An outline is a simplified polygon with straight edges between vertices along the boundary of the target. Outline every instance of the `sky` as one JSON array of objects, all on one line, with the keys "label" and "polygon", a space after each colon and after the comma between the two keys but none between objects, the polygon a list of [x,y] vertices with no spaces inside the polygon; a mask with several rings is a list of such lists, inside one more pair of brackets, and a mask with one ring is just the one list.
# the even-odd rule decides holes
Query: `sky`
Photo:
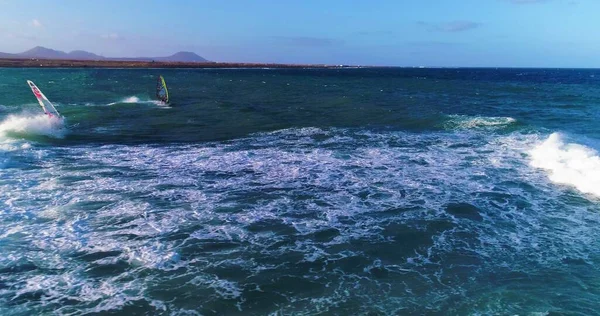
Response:
[{"label": "sky", "polygon": [[600,0],[297,0],[226,0],[113,0],[91,1],[69,0],[0,0],[0,52],[17,53],[39,46],[65,51],[84,50],[109,57],[154,57],[170,55],[178,51],[192,51],[209,60],[220,62],[298,63],[403,66],[484,67],[571,67],[600,68]]}]

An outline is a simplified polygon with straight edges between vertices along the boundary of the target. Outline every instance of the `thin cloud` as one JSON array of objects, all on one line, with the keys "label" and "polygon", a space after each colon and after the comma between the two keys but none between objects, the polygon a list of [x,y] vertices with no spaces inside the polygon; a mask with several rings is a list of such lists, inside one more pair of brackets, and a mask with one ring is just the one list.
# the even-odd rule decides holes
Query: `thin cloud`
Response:
[{"label": "thin cloud", "polygon": [[387,35],[394,35],[395,33],[394,31],[386,30],[372,30],[370,31],[362,31],[354,32],[355,35],[362,36],[368,36]]},{"label": "thin cloud", "polygon": [[29,34],[15,33],[7,33],[6,36],[7,37],[11,39],[22,39],[32,41],[38,40],[38,37],[34,35]]},{"label": "thin cloud", "polygon": [[293,37],[283,36],[274,36],[273,39],[286,44],[294,45],[298,46],[315,47],[323,47],[332,46],[343,43],[343,41],[335,39],[328,38],[308,37],[297,37],[291,36]]},{"label": "thin cloud", "polygon": [[468,31],[477,28],[481,26],[481,23],[470,21],[454,21],[443,23],[432,23],[421,21],[416,23],[421,26],[426,27],[429,31],[446,32],[452,33]]},{"label": "thin cloud", "polygon": [[123,38],[118,34],[116,33],[111,33],[109,34],[104,34],[100,36],[102,39],[111,40],[119,40]]},{"label": "thin cloud", "polygon": [[37,19],[33,19],[30,23],[33,27],[39,28],[43,26],[41,22]]},{"label": "thin cloud", "polygon": [[[499,1],[510,3],[510,4],[521,5],[539,4],[551,2],[554,0],[501,0]],[[570,1],[566,0],[561,1],[566,4],[572,6],[579,4],[579,0],[572,0]]]},{"label": "thin cloud", "polygon": [[515,4],[531,4],[547,2],[550,0],[503,0]]},{"label": "thin cloud", "polygon": [[412,42],[407,42],[404,44],[410,47],[432,48],[442,48],[458,47],[466,45],[465,43],[455,42],[433,41],[410,41]]}]

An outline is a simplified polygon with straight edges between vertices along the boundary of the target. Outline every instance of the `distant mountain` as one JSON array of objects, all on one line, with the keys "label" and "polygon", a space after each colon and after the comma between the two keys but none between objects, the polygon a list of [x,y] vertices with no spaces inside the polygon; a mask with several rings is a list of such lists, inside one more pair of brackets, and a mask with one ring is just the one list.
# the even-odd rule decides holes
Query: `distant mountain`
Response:
[{"label": "distant mountain", "polygon": [[167,57],[158,58],[157,60],[162,61],[175,61],[194,62],[205,62],[209,61],[200,56],[192,52],[179,52]]},{"label": "distant mountain", "polygon": [[76,50],[69,53],[68,52],[68,57],[69,59],[82,60],[99,60],[106,59],[102,56],[100,56],[86,51],[80,50]]},{"label": "distant mountain", "polygon": [[22,59],[26,58],[47,59],[57,59],[80,60],[98,60],[131,61],[151,61],[184,62],[207,62],[209,61],[192,52],[179,52],[167,57],[150,57],[128,58],[108,58],[85,51],[81,50],[76,50],[68,53],[39,46],[37,46],[25,52],[14,54],[4,53],[0,52],[0,58],[11,58]]},{"label": "distant mountain", "polygon": [[107,58],[110,60],[138,61],[150,61],[173,62],[207,62],[209,61],[200,56],[194,53],[190,52],[179,52],[175,54],[167,57],[148,57],[126,58]]},{"label": "distant mountain", "polygon": [[46,48],[41,46],[37,46],[29,50],[15,55],[17,55],[21,57],[32,58],[55,59],[68,59],[68,54],[64,52]]}]

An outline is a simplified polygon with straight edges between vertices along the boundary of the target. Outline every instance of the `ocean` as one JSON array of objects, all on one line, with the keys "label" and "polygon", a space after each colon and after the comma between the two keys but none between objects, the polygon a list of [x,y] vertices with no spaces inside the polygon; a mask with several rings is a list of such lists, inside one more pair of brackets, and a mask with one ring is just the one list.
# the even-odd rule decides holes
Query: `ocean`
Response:
[{"label": "ocean", "polygon": [[[0,315],[62,314],[183,315],[563,315],[598,315],[600,304],[600,70],[572,69],[460,69],[363,68],[359,69],[0,69]],[[49,124],[26,83],[32,79],[66,119],[62,124]],[[153,100],[158,74],[165,76],[172,102],[170,108]]]}]

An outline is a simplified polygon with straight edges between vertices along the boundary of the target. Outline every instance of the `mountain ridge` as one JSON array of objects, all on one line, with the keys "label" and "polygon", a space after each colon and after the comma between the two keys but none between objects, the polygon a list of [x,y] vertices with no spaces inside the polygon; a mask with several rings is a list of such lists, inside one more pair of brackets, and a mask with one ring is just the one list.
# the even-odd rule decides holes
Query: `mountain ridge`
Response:
[{"label": "mountain ridge", "polygon": [[193,52],[181,51],[169,56],[163,57],[136,57],[132,58],[122,57],[106,57],[82,50],[75,50],[68,53],[63,51],[56,50],[40,46],[37,46],[24,52],[13,54],[0,52],[0,58],[27,59],[33,58],[40,59],[51,59],[74,60],[95,60],[118,61],[154,61],[177,62],[196,62],[200,63],[209,61]]}]

